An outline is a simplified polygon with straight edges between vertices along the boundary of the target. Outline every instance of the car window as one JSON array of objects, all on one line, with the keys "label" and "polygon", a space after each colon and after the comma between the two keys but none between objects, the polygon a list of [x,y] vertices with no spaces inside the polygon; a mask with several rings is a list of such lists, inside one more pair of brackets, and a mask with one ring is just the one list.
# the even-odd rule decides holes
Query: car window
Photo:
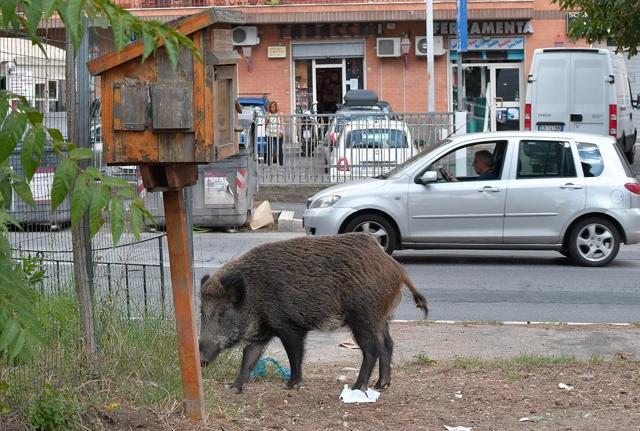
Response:
[{"label": "car window", "polygon": [[625,155],[624,155],[622,150],[619,145],[614,144],[613,146],[614,146],[616,152],[625,172],[625,174],[629,177],[634,177],[636,176],[628,162]]},{"label": "car window", "polygon": [[519,142],[517,174],[516,179],[537,178],[576,177],[577,175],[570,144],[566,142],[552,141],[538,141],[527,140]]},{"label": "car window", "polygon": [[[490,152],[493,160],[491,169],[496,171],[498,179],[501,175],[507,141],[491,142],[482,142],[467,146],[448,153],[430,165],[426,170],[433,170],[438,171],[442,167],[457,177],[460,181],[472,180],[479,176],[479,173],[474,169],[473,164],[476,152]],[[439,181],[444,181],[440,172],[438,172]]]},{"label": "car window", "polygon": [[349,131],[346,136],[345,141],[345,148],[408,148],[407,138],[404,131],[396,129],[384,129],[368,128]]},{"label": "car window", "polygon": [[602,157],[597,145],[589,143],[578,143],[577,146],[582,168],[583,174],[586,177],[596,177],[600,175],[604,169],[604,165]]}]

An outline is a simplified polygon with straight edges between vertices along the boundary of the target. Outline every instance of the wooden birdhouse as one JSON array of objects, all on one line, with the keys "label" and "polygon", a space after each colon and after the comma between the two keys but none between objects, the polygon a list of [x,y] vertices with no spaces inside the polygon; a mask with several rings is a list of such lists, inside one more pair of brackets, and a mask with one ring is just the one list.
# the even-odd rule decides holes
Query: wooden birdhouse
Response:
[{"label": "wooden birdhouse", "polygon": [[187,48],[181,47],[178,68],[173,70],[164,46],[158,48],[155,54],[142,63],[143,41],[139,40],[128,45],[119,52],[114,52],[92,60],[88,65],[91,74],[100,76],[101,83],[103,147],[104,159],[108,165],[140,165],[145,187],[150,191],[173,190],[195,184],[197,180],[197,164],[204,164],[229,157],[238,151],[235,104],[237,87],[237,63],[241,58],[233,49],[231,26],[245,23],[244,15],[240,12],[212,8],[168,23],[191,39],[202,54],[202,62],[198,61]]}]

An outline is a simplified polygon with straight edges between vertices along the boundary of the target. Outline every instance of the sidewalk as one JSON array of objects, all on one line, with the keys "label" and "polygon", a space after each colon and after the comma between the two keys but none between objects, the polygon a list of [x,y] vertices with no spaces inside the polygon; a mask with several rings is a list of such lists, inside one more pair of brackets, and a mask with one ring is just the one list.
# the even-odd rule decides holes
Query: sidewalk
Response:
[{"label": "sidewalk", "polygon": [[[419,354],[438,360],[452,360],[458,357],[485,359],[511,359],[522,355],[571,358],[582,360],[597,358],[608,360],[622,359],[640,362],[640,325],[578,324],[511,324],[474,322],[464,323],[445,323],[418,321],[392,321],[391,334],[394,341],[394,363],[399,364],[410,360]],[[305,361],[311,363],[353,363],[353,367],[358,367],[362,358],[360,350],[339,347],[340,343],[352,337],[349,331],[345,328],[333,332],[311,332],[306,341]],[[286,361],[286,355],[280,341],[273,341],[263,355]]]}]

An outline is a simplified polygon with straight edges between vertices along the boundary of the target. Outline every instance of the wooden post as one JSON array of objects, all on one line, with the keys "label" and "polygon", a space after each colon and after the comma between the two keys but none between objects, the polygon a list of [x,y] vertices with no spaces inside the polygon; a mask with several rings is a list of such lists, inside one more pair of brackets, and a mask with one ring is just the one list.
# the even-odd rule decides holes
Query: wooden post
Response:
[{"label": "wooden post", "polygon": [[194,300],[192,276],[185,205],[182,189],[163,191],[165,219],[168,241],[172,284],[179,349],[185,408],[188,417],[195,421],[204,421],[204,403],[199,350],[197,340],[194,309]]}]

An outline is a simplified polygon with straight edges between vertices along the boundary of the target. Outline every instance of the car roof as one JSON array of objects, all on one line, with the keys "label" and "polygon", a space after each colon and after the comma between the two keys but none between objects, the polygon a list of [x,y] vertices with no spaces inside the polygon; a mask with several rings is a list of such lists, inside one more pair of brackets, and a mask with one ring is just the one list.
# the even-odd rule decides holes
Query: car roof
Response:
[{"label": "car roof", "polygon": [[570,139],[578,141],[597,142],[609,141],[614,142],[614,138],[610,136],[590,134],[585,133],[569,132],[527,131],[503,131],[499,132],[485,132],[473,133],[451,136],[448,138],[454,142],[462,142],[476,140],[480,139],[495,140],[512,138],[551,139],[563,140]]}]

